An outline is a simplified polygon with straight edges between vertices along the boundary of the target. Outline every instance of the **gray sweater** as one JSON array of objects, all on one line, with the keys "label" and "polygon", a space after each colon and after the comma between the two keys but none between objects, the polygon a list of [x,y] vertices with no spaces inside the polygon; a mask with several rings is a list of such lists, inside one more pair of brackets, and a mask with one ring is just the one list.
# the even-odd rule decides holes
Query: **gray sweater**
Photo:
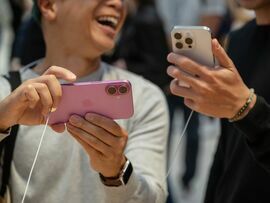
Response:
[{"label": "gray sweater", "polygon": [[[132,85],[134,104],[134,115],[129,119],[116,121],[129,132],[129,137],[127,145],[124,153],[133,164],[134,170],[127,185],[119,187],[108,187],[103,185],[100,180],[98,173],[91,168],[88,156],[77,142],[66,132],[58,134],[48,128],[43,142],[36,166],[34,170],[25,202],[42,203],[92,203],[113,202],[117,203],[138,202],[144,203],[161,202],[165,202],[167,193],[166,175],[166,151],[168,131],[168,113],[165,99],[160,90],[155,86],[141,77],[137,76],[133,74],[110,66],[106,64],[102,63],[98,71],[84,78],[79,81],[108,80],[128,79]],[[20,126],[19,134],[17,138],[11,170],[11,178],[10,182],[11,196],[14,203],[20,202],[24,191],[29,173],[34,157],[44,126]],[[10,86],[4,78],[0,78],[0,101],[10,93]],[[22,81],[38,76],[29,68],[25,68],[21,70]]]}]

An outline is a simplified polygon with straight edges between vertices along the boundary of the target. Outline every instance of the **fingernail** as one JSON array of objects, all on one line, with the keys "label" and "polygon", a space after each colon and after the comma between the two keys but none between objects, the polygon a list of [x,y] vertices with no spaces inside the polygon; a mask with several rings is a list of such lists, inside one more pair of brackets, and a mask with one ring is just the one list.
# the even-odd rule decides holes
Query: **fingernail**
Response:
[{"label": "fingernail", "polygon": [[167,59],[170,63],[173,59],[175,54],[174,53],[170,53],[167,58]]},{"label": "fingernail", "polygon": [[55,112],[56,110],[55,106],[54,108],[53,106],[51,109],[51,112]]},{"label": "fingernail", "polygon": [[220,47],[220,45],[217,39],[214,39],[214,42],[217,49],[221,48]]},{"label": "fingernail", "polygon": [[76,124],[80,123],[81,118],[79,116],[73,115],[72,115],[69,120],[72,124],[76,125]]},{"label": "fingernail", "polygon": [[88,113],[85,115],[85,119],[88,119],[86,120],[91,121],[93,118],[93,114],[92,113]]},{"label": "fingernail", "polygon": [[70,73],[70,79],[72,80],[76,80],[77,76],[76,75],[72,73],[71,75]]}]

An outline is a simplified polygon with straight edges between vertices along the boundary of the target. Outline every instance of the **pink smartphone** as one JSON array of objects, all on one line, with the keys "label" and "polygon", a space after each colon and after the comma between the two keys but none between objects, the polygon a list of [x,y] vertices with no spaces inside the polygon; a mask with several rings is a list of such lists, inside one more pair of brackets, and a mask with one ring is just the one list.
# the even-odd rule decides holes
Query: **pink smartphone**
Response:
[{"label": "pink smartphone", "polygon": [[132,116],[134,111],[133,107],[132,88],[131,83],[126,80],[118,80],[116,81],[103,81],[89,82],[66,84],[62,84],[62,97],[59,105],[56,111],[50,114],[49,124],[65,123],[69,120],[70,116],[74,114],[78,115],[83,116],[87,113],[96,113],[108,117],[112,119],[126,119]]}]

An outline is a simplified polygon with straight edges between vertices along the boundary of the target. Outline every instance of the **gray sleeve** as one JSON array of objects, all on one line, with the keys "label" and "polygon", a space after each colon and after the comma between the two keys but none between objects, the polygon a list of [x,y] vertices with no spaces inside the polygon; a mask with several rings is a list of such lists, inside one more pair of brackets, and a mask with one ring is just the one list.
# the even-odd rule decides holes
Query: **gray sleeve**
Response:
[{"label": "gray sleeve", "polygon": [[161,203],[166,201],[167,193],[166,170],[166,159],[168,132],[169,124],[167,104],[163,95],[157,88],[152,88],[152,84],[150,87],[139,91],[144,92],[139,95],[135,92],[134,96],[137,100],[134,101],[135,105],[135,114],[132,123],[130,127],[128,144],[125,152],[127,157],[132,163],[134,170],[127,185],[119,187],[104,187],[106,195],[106,202],[117,203],[144,203],[148,202],[155,203]]}]

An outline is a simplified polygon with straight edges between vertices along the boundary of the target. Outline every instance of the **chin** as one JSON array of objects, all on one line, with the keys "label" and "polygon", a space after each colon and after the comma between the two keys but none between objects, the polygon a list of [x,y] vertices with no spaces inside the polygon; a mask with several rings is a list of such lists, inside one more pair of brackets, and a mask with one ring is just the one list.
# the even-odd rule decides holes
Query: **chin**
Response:
[{"label": "chin", "polygon": [[112,50],[115,46],[115,42],[113,41],[114,42],[100,44],[100,47],[99,45],[101,52],[102,50],[102,54],[103,54]]}]

